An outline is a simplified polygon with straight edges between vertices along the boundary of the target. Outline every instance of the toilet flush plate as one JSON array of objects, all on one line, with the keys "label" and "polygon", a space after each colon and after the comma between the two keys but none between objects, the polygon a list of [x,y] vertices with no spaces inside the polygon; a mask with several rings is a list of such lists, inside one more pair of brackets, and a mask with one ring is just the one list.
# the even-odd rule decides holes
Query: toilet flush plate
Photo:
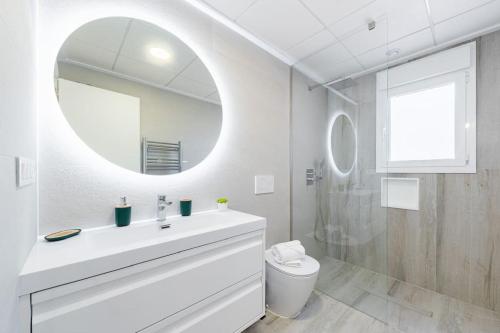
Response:
[{"label": "toilet flush plate", "polygon": [[274,193],[274,175],[256,175],[255,178],[255,193],[256,195],[263,194],[267,194]]}]

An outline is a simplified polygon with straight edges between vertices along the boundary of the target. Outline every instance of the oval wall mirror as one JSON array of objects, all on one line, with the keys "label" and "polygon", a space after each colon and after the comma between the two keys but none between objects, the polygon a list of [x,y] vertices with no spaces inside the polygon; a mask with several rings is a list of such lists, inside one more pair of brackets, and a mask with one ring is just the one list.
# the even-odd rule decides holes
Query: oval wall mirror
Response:
[{"label": "oval wall mirror", "polygon": [[342,175],[348,175],[352,170],[354,166],[356,157],[356,136],[353,123],[350,117],[344,113],[338,113],[333,119],[330,131],[330,155],[332,164],[335,170]]},{"label": "oval wall mirror", "polygon": [[71,34],[63,44],[58,54],[54,73],[56,94],[62,111],[69,124],[80,138],[98,154],[115,164],[130,170],[144,174],[159,175],[175,174],[191,168],[204,160],[214,147],[218,139],[222,124],[222,109],[217,87],[209,71],[193,50],[177,37],[157,26],[137,19],[121,17],[109,17],[89,22]]}]

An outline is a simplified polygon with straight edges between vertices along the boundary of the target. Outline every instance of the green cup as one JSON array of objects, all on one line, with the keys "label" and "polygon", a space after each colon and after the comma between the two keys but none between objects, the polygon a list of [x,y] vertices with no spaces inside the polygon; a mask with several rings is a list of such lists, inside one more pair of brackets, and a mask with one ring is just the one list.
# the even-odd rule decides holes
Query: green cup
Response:
[{"label": "green cup", "polygon": [[184,199],[180,201],[180,211],[182,216],[190,216],[191,214],[192,204],[192,200],[188,199]]}]

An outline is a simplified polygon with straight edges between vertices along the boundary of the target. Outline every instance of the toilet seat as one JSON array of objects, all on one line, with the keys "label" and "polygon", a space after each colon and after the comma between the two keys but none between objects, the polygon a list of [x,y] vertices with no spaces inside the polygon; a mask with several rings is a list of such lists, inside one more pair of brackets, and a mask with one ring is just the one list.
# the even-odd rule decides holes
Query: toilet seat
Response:
[{"label": "toilet seat", "polygon": [[265,258],[267,263],[273,268],[284,274],[295,277],[306,277],[314,275],[319,271],[320,265],[318,261],[312,257],[306,256],[303,262],[301,267],[293,267],[287,266],[280,264],[275,260],[273,254],[272,256],[271,250],[267,250],[265,254]]}]

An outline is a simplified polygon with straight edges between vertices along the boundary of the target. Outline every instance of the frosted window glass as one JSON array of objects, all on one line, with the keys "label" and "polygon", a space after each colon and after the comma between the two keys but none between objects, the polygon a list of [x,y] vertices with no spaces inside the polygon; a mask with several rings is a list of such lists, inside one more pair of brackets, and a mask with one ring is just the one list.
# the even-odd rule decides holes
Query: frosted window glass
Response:
[{"label": "frosted window glass", "polygon": [[390,161],[397,161],[455,159],[455,82],[446,85],[396,96],[390,97]]}]

